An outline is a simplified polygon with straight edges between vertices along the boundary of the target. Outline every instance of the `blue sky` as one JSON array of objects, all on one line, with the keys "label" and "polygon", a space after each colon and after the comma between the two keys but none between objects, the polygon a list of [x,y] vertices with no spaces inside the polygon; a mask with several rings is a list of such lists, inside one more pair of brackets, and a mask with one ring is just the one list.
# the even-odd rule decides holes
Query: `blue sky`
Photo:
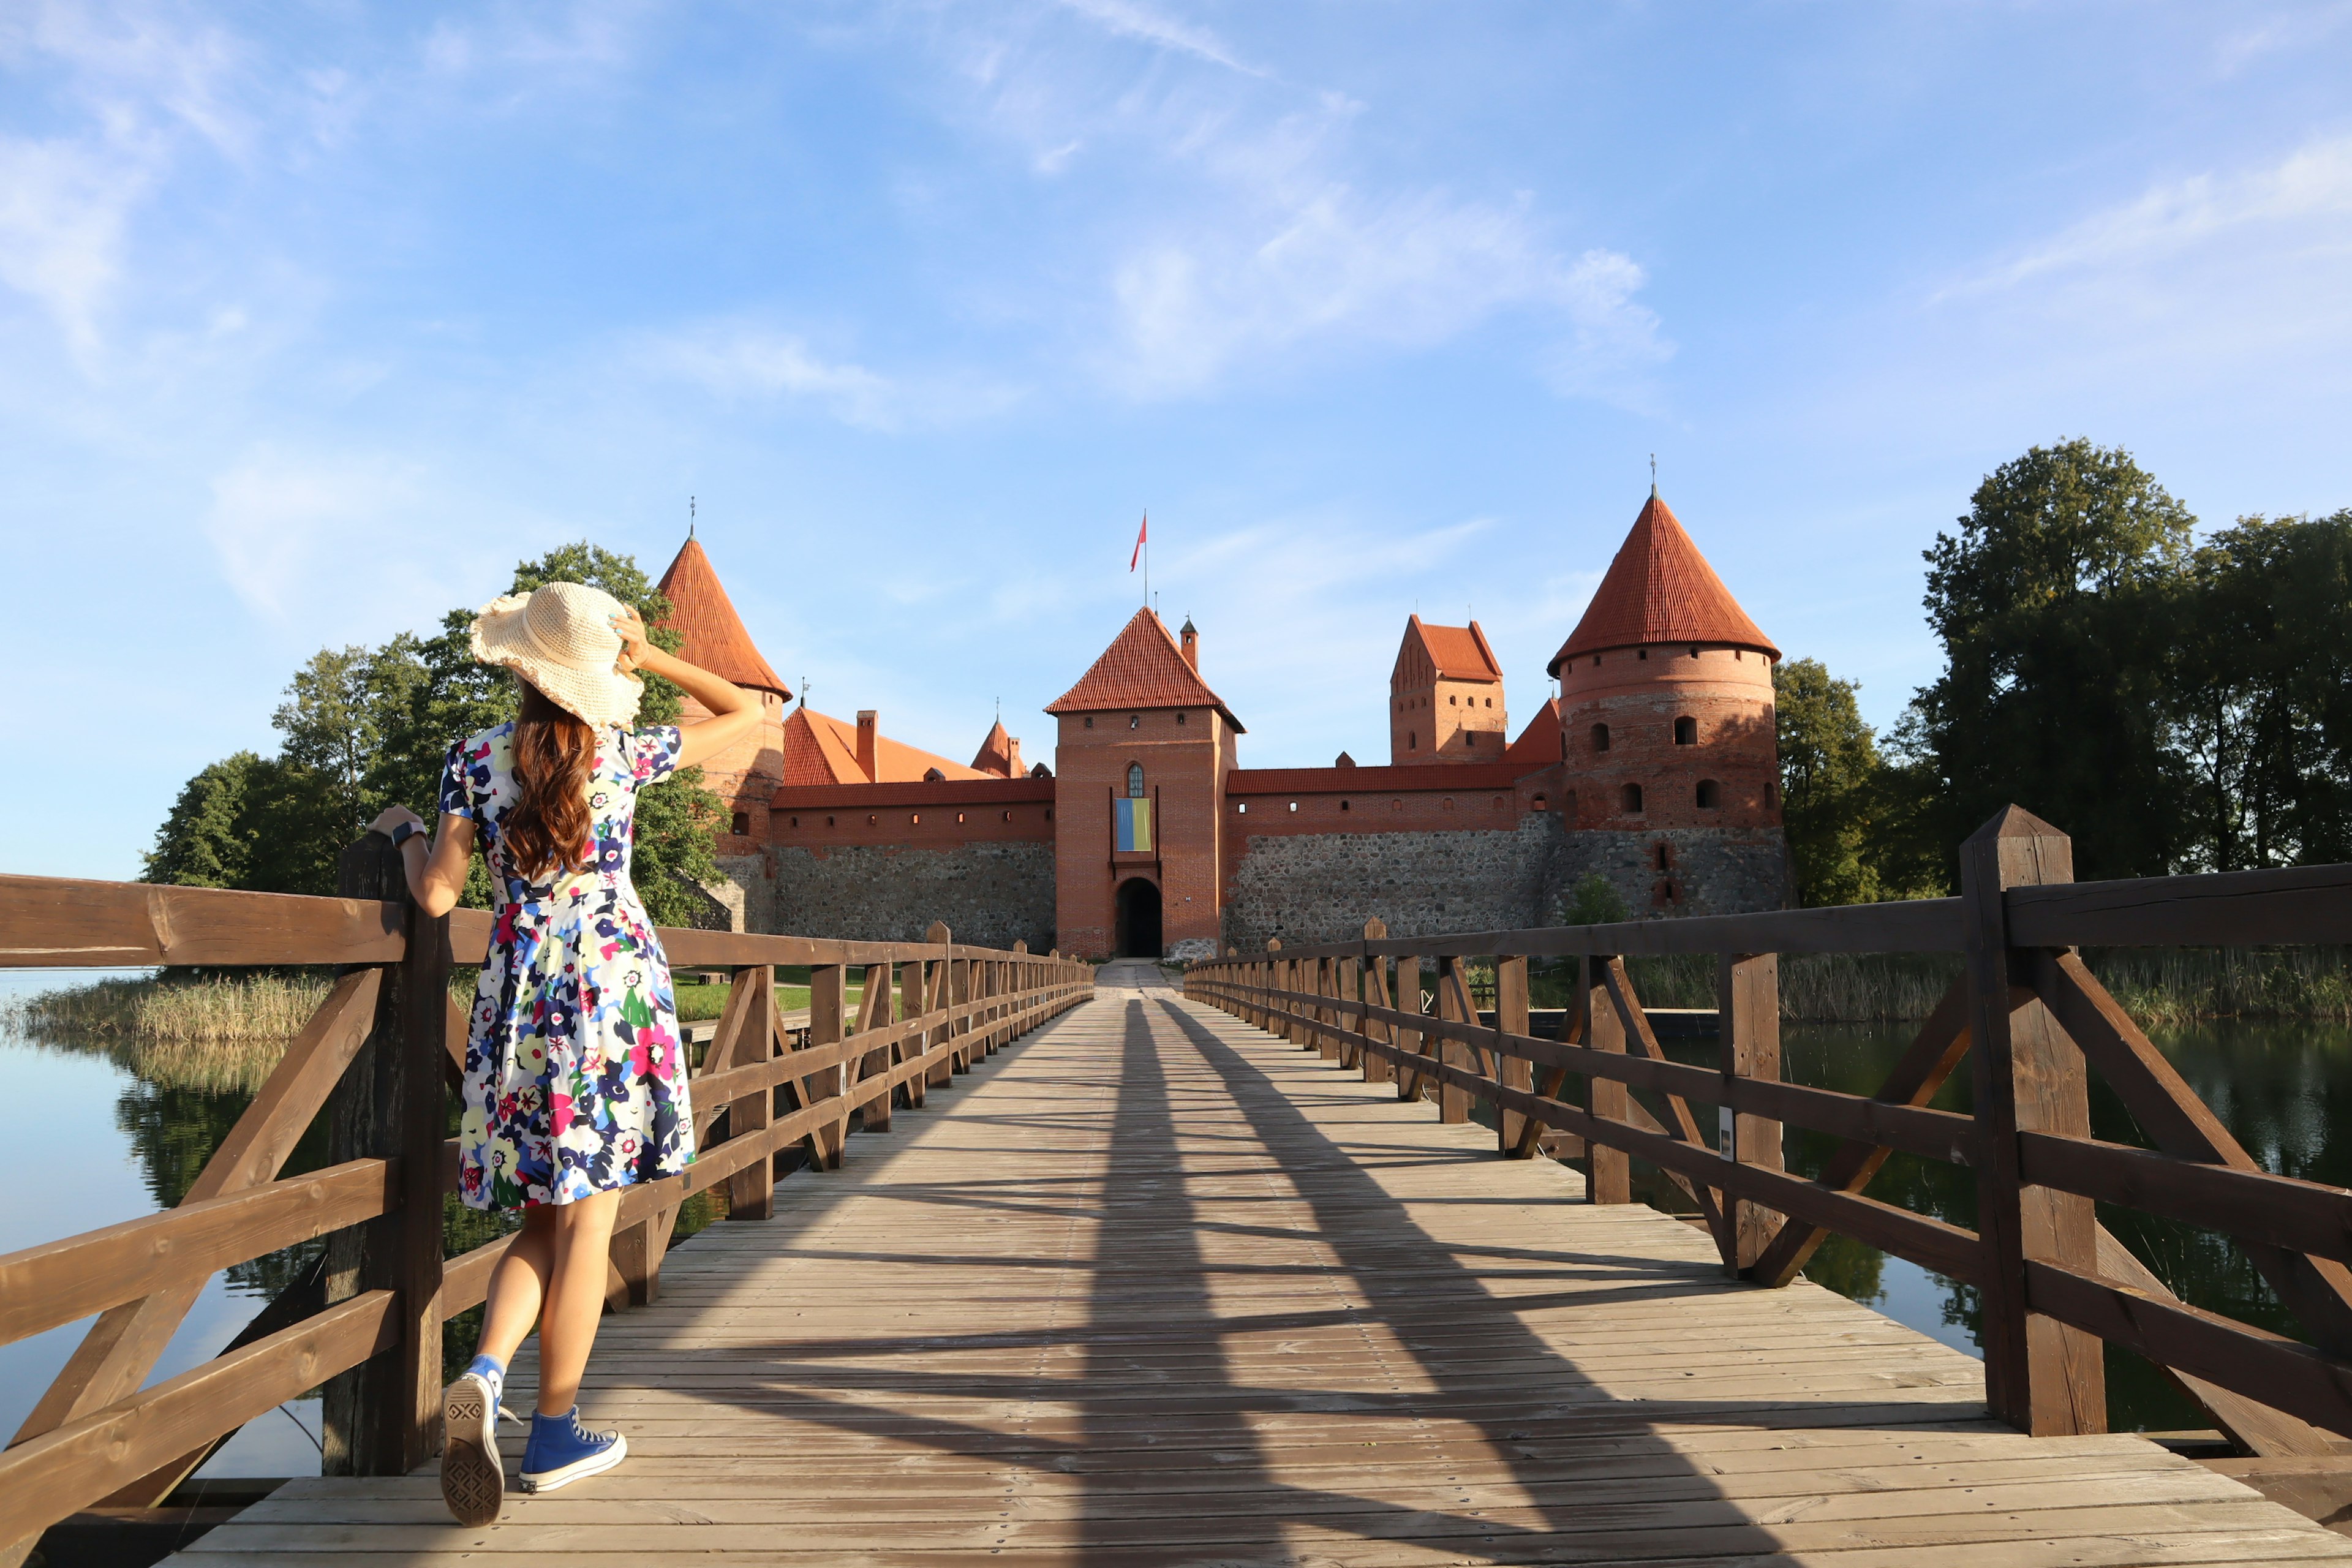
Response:
[{"label": "blue sky", "polygon": [[0,868],[126,878],[184,778],[222,753],[273,743],[268,721],[291,668],[321,645],[375,641],[498,593],[516,559],[584,536],[665,564],[698,496],[702,537],[769,659],[826,712],[878,708],[889,733],[963,757],[999,701],[1034,756],[1050,750],[1043,714],[1139,602],[1126,565],[1139,511],[1151,510],[1160,610],[1202,626],[1206,674],[1247,724],[1246,764],[1380,756],[1386,676],[1405,616],[1481,618],[1506,660],[1515,726],[1549,693],[1543,671],[1644,496],[1654,451],[1666,496],[1748,609],[1784,649],[1856,679],[1881,724],[1937,667],[1920,616],[1921,552],[1987,470],[2034,443],[2079,435],[2129,447],[2206,522],[2352,503],[2352,5],[1230,4],[1172,0],[849,5],[12,4],[0,8],[0,506],[21,623],[6,713],[28,752],[1,789]]}]

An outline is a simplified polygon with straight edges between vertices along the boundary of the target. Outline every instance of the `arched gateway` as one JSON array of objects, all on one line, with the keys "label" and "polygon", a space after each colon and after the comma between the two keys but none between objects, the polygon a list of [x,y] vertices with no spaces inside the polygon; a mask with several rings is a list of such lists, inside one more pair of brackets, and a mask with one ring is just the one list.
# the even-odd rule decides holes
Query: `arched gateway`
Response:
[{"label": "arched gateway", "polygon": [[1124,881],[1117,889],[1116,914],[1116,946],[1119,956],[1160,959],[1163,952],[1160,890],[1156,883],[1138,876]]}]

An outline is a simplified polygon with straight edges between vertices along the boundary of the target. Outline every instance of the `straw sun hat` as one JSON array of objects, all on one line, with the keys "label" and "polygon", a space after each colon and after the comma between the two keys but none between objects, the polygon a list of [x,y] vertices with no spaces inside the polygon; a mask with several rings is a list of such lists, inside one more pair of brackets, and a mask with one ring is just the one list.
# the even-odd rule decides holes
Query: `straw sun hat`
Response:
[{"label": "straw sun hat", "polygon": [[556,704],[596,728],[629,724],[635,717],[643,689],[639,678],[617,669],[625,642],[612,622],[628,608],[608,594],[582,584],[559,581],[527,594],[504,595],[483,606],[470,626],[470,649],[476,660],[512,669]]}]

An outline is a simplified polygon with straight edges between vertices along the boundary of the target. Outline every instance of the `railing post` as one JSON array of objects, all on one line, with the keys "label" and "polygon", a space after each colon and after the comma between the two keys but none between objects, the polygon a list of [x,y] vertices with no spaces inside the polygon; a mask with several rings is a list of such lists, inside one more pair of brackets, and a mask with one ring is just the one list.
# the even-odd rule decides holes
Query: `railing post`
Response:
[{"label": "railing post", "polygon": [[[1394,963],[1395,1011],[1415,1016],[1424,1013],[1420,980],[1421,960],[1418,955],[1399,956]],[[1419,1100],[1426,1095],[1426,1079],[1401,1064],[1397,1068],[1397,1098],[1401,1100]],[[1426,1043],[1422,1030],[1409,1026],[1399,1026],[1394,1039],[1401,1051],[1416,1056],[1426,1054]]]},{"label": "railing post", "polygon": [[[971,1002],[973,994],[972,960],[951,955],[947,963],[949,980],[949,1005],[961,1010]],[[966,1015],[951,1024],[950,1072],[969,1071],[972,1065],[974,1019]]]},{"label": "railing post", "polygon": [[[811,966],[809,1049],[842,1042],[846,1034],[846,966],[840,963]],[[846,1131],[846,1117],[829,1119],[810,1131],[805,1142],[811,1169],[827,1171],[838,1169]],[[848,1077],[842,1063],[809,1074],[805,1092],[811,1102],[838,1097]]]},{"label": "railing post", "polygon": [[[1522,956],[1496,958],[1496,998],[1497,1027],[1502,1033],[1523,1036],[1531,1034],[1528,958]],[[1528,1157],[1534,1152],[1534,1141],[1526,1137],[1527,1118],[1524,1112],[1498,1107],[1497,1152],[1505,1157]],[[1533,1091],[1533,1064],[1526,1058],[1497,1051],[1497,1080],[1503,1087]]]},{"label": "railing post", "polygon": [[[892,964],[887,961],[865,967],[858,1033],[886,1027],[894,1021],[895,978]],[[887,1047],[862,1053],[851,1080],[861,1083],[877,1075],[887,1075],[894,1062],[894,1050]],[[887,1131],[891,1120],[890,1094],[866,1102],[858,1110],[862,1131]]]},{"label": "railing post", "polygon": [[[1595,1050],[1624,1054],[1627,1048],[1623,1026],[1608,994],[1603,978],[1610,959],[1601,954],[1580,957],[1579,1007],[1587,1044]],[[1585,1162],[1589,1201],[1597,1205],[1631,1203],[1630,1163],[1623,1150],[1609,1147],[1597,1139],[1588,1139]],[[1627,1086],[1624,1081],[1587,1075],[1587,1110],[1595,1117],[1622,1122],[1629,1119]]]},{"label": "railing post", "polygon": [[[1385,1008],[1391,1005],[1385,956],[1366,953],[1364,1000],[1370,1005]],[[1370,1050],[1362,1052],[1361,1068],[1363,1082],[1371,1083],[1390,1081],[1393,1076],[1393,1065],[1387,1057]],[[1367,1020],[1363,1029],[1368,1038],[1384,1043],[1392,1043],[1396,1033],[1391,1025]],[[1376,917],[1366,921],[1363,933],[1367,942],[1384,940],[1388,932],[1384,922]]]},{"label": "railing post", "polygon": [[[919,953],[905,961],[900,967],[899,1008],[905,1019],[918,1018],[928,1011],[926,964]],[[908,1035],[893,1056],[898,1062],[919,1058],[925,1054],[930,1036],[927,1030]],[[929,1070],[908,1077],[901,1088],[909,1109],[919,1109],[924,1105]]]},{"label": "railing post", "polygon": [[2035,1436],[2099,1433],[2106,1429],[2103,1350],[2098,1337],[2030,1310],[2023,1267],[2029,1259],[2098,1275],[2094,1200],[2021,1183],[2017,1134],[2024,1130],[2079,1139],[2090,1136],[2084,1063],[2081,1053],[2038,999],[2013,1000],[2012,983],[2030,983],[2030,968],[2013,962],[2006,933],[2005,889],[2074,881],[2069,837],[2013,805],[1987,823],[1961,847],[1960,862],[1974,1066],[1975,1113],[1979,1140],[1978,1225],[1986,1276],[1980,1297],[1988,1405],[1995,1415]]},{"label": "railing post", "polygon": [[[1283,984],[1285,968],[1280,956],[1281,942],[1278,937],[1268,937],[1265,945],[1266,956],[1261,965],[1264,989],[1279,989]],[[1257,1027],[1278,1037],[1286,1037],[1286,1028],[1276,1016],[1276,1009],[1281,1005],[1269,996],[1261,996],[1259,1003],[1259,1016],[1255,1021]]]},{"label": "railing post", "polygon": [[1336,961],[1328,957],[1319,957],[1312,961],[1312,990],[1320,1000],[1312,1008],[1313,1027],[1311,1031],[1312,1048],[1325,1060],[1337,1060],[1338,1046],[1328,1031],[1337,1016],[1327,1002],[1336,992]]},{"label": "railing post", "polygon": [[329,1163],[379,1156],[401,1161],[399,1207],[375,1220],[330,1236],[325,1300],[331,1305],[374,1289],[395,1291],[396,1345],[328,1381],[322,1405],[322,1473],[399,1477],[425,1462],[439,1447],[445,1055],[450,954],[447,918],[425,918],[410,899],[401,853],[384,837],[372,834],[341,851],[337,885],[341,896],[399,903],[405,910],[406,945],[402,962],[387,969],[373,1030],[338,1085],[330,1106]]},{"label": "railing post", "polygon": [[[1363,960],[1352,957],[1340,960],[1338,966],[1338,996],[1344,1003],[1360,1003],[1362,995],[1361,981]],[[1337,1042],[1334,1047],[1337,1059],[1342,1069],[1357,1067],[1361,1052],[1353,1043]],[[1360,1016],[1335,1011],[1334,1021],[1339,1027],[1349,1032],[1363,1033],[1363,1023]]]},{"label": "railing post", "polygon": [[[1437,989],[1437,1015],[1441,1019],[1475,1026],[1478,1023],[1468,991],[1466,966],[1460,955],[1440,956]],[[1441,1123],[1464,1123],[1469,1120],[1470,1092],[1449,1080],[1440,1080],[1438,1099]],[[1442,1063],[1466,1069],[1475,1068],[1475,1060],[1472,1047],[1447,1035],[1439,1037],[1435,1055]]]},{"label": "railing post", "polygon": [[[1727,1159],[1777,1173],[1784,1170],[1781,1125],[1778,1121],[1743,1112],[1734,1113],[1727,1100],[1740,1079],[1780,1080],[1780,1058],[1777,954],[1723,954],[1717,970],[1721,1067],[1727,1098],[1718,1115],[1719,1148]],[[1722,1195],[1733,1254],[1730,1262],[1733,1272],[1747,1276],[1779,1233],[1783,1216],[1726,1191]]]},{"label": "railing post", "polygon": [[[926,930],[925,942],[940,949],[940,956],[929,963],[927,1011],[942,1011],[951,1004],[951,931],[944,922],[935,921]],[[938,1060],[932,1065],[927,1076],[927,1085],[946,1088],[951,1081],[954,1068],[952,1037],[955,1032],[952,1024],[943,1024],[927,1037],[927,1047],[939,1051]]]},{"label": "railing post", "polygon": [[[741,1009],[742,1019],[725,1068],[766,1062],[773,1057],[780,1045],[775,1034],[774,969],[762,964],[738,973],[730,1004]],[[759,1160],[728,1178],[730,1220],[763,1220],[773,1216],[774,1160]],[[757,1135],[772,1126],[776,1090],[770,1087],[728,1103],[728,1131],[730,1139]],[[648,1237],[648,1249],[657,1268],[659,1253],[653,1253]],[[649,1300],[655,1289],[650,1283],[645,1298]]]}]

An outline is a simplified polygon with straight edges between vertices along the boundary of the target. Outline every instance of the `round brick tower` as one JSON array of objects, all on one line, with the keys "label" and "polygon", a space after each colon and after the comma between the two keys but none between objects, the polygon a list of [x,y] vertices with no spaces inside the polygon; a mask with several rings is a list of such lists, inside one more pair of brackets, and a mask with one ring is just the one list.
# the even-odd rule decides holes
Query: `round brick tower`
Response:
[{"label": "round brick tower", "polygon": [[1777,908],[1786,901],[1787,872],[1778,774],[1772,668],[1780,652],[1741,609],[1654,489],[1580,621],[1547,668],[1561,681],[1563,742],[1570,789],[1561,807],[1570,843],[1570,884],[1597,870],[1613,885],[1634,916],[1710,913]]}]

